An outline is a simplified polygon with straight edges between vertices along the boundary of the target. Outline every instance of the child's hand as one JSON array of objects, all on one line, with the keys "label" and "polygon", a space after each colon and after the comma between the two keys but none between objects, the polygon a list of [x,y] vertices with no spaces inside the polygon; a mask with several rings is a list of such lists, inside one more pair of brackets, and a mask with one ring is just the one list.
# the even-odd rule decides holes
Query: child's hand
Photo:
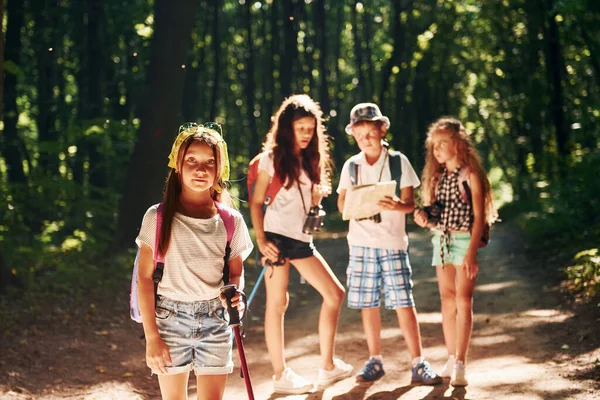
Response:
[{"label": "child's hand", "polygon": [[257,244],[259,248],[260,253],[268,259],[274,262],[279,259],[279,254],[280,250],[273,242],[266,239],[257,239]]},{"label": "child's hand", "polygon": [[393,211],[396,210],[400,210],[400,200],[397,196],[391,197],[386,195],[383,199],[378,202],[379,207],[380,207],[384,210],[389,210]]},{"label": "child's hand", "polygon": [[159,335],[154,339],[148,339],[146,345],[146,361],[147,365],[152,371],[156,373],[167,374],[168,372],[165,366],[170,366],[172,362],[171,360],[170,353],[168,347]]},{"label": "child's hand", "polygon": [[320,203],[321,199],[330,195],[332,191],[332,190],[331,186],[327,185],[317,184],[312,186],[312,203],[313,205],[317,205]]},{"label": "child's hand", "polygon": [[463,263],[461,267],[465,269],[466,277],[471,280],[475,279],[478,272],[478,265],[476,257],[476,253],[474,254],[469,253],[471,252],[467,252],[463,261]]},{"label": "child's hand", "polygon": [[[233,308],[237,308],[239,315],[240,319],[243,318],[243,315],[245,311],[245,304],[242,297],[243,292],[242,292],[238,290],[234,296],[233,296],[231,301],[231,305]],[[223,293],[221,293],[219,297],[224,308],[227,309],[228,307],[227,300]]]},{"label": "child's hand", "polygon": [[423,228],[428,227],[429,222],[427,216],[427,215],[423,210],[417,209],[416,211],[415,209],[413,216],[415,223]]}]

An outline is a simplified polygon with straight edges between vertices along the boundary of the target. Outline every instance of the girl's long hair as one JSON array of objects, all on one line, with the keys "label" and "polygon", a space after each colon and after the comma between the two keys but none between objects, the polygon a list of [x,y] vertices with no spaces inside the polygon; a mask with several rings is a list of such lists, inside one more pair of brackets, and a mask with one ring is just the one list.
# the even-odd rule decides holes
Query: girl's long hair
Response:
[{"label": "girl's long hair", "polygon": [[452,117],[442,117],[430,125],[428,129],[427,138],[425,142],[426,152],[426,160],[422,176],[423,184],[421,188],[421,196],[425,205],[431,205],[435,200],[435,190],[444,170],[444,165],[437,162],[434,156],[432,136],[434,132],[441,131],[448,132],[451,136],[453,142],[456,143],[458,162],[460,166],[470,168],[476,175],[482,184],[484,199],[484,220],[488,223],[493,223],[498,217],[497,211],[493,203],[491,187],[480,158],[474,146],[461,121]]},{"label": "girl's long hair", "polygon": [[[325,133],[325,128],[323,124],[323,113],[318,104],[307,95],[293,95],[285,99],[272,119],[272,125],[263,147],[263,151],[273,151],[275,172],[288,190],[299,179],[302,167],[305,171],[313,184],[322,184],[327,186],[331,185],[331,175],[332,169],[328,137]],[[294,153],[295,145],[295,137],[293,129],[293,122],[305,117],[313,117],[316,122],[315,133],[307,147],[301,151],[301,166],[298,162],[298,158]]]},{"label": "girl's long hair", "polygon": [[[228,190],[229,182],[224,182],[221,177],[223,165],[223,160],[225,155],[213,137],[201,132],[188,137],[182,144],[178,152],[177,161],[178,170],[181,172],[184,156],[193,142],[206,143],[212,148],[216,162],[216,174],[214,183],[210,190],[212,199],[229,207],[233,207],[231,196]],[[172,221],[179,203],[179,197],[182,191],[181,175],[175,169],[171,169],[168,175],[165,185],[163,199],[163,216],[159,246],[159,250],[161,254],[165,255],[169,247],[171,236]]]}]

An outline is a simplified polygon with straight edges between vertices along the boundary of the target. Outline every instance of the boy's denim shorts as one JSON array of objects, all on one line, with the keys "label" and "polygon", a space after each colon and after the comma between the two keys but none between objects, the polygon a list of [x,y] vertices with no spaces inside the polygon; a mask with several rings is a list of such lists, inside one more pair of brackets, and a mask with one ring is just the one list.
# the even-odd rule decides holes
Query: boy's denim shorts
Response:
[{"label": "boy's denim shorts", "polygon": [[415,305],[412,292],[413,284],[411,277],[412,271],[407,251],[393,250],[356,246],[350,246],[349,264],[347,269],[348,307],[358,309],[380,307],[382,285],[385,293],[385,308],[390,309],[411,307]]},{"label": "boy's denim shorts", "polygon": [[444,252],[444,258],[443,263],[446,265],[451,264],[457,266],[462,265],[470,243],[471,235],[469,232],[462,232],[448,233],[449,237],[449,252],[447,246],[447,239],[445,236],[442,238],[443,233],[436,230],[432,239],[433,249],[432,266],[442,266],[441,248]]},{"label": "boy's denim shorts", "polygon": [[231,373],[233,369],[232,352],[232,329],[228,324],[228,315],[218,298],[206,301],[188,302],[175,301],[164,297],[159,297],[156,308],[156,321],[160,335],[168,347],[172,362],[171,366],[167,366],[168,374],[177,374],[194,370],[196,375],[219,375]]}]

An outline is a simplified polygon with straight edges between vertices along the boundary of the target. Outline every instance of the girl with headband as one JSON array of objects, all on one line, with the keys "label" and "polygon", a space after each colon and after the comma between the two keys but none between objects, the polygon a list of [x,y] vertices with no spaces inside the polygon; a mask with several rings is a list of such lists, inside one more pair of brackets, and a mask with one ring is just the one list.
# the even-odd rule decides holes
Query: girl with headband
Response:
[{"label": "girl with headband", "polygon": [[[220,125],[213,123],[203,125],[189,123],[181,126],[169,156],[169,172],[161,204],[150,207],[145,214],[136,242],[140,248],[138,285],[139,303],[146,340],[146,364],[158,378],[163,399],[186,398],[189,373],[193,370],[197,380],[198,398],[222,399],[228,374],[233,371],[232,352],[232,334],[220,295],[220,289],[223,285],[224,259],[228,260],[230,283],[243,290],[243,260],[251,253],[253,246],[245,223],[239,211],[229,210],[233,217],[235,229],[229,244],[225,225],[217,209],[231,206],[231,199],[226,187],[229,177],[229,165],[226,144],[221,135]],[[158,284],[155,299],[153,278],[156,249],[164,258],[164,270],[162,278]],[[233,298],[232,305],[242,312],[244,307],[238,294]],[[157,219],[159,205],[162,217],[159,234],[157,235]],[[225,258],[228,243],[230,248],[229,259]]]}]

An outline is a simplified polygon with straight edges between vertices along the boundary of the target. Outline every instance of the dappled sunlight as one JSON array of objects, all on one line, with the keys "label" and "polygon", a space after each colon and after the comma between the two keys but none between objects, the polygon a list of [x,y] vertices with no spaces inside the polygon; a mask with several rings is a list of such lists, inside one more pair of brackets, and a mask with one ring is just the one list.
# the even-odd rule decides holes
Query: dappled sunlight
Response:
[{"label": "dappled sunlight", "polygon": [[525,311],[521,313],[522,316],[542,318],[549,322],[562,322],[569,318],[573,317],[573,313],[559,310],[551,309],[540,309],[538,310],[531,310]]},{"label": "dappled sunlight", "polygon": [[476,336],[471,339],[471,344],[477,346],[488,346],[512,342],[516,340],[514,336],[503,334],[505,335],[501,335],[481,336]]},{"label": "dappled sunlight", "polygon": [[523,285],[523,282],[514,280],[512,281],[484,284],[476,286],[475,291],[478,292],[495,292],[504,289],[516,286],[520,286]]},{"label": "dappled sunlight", "polygon": [[442,322],[442,317],[441,312],[434,312],[428,313],[418,312],[417,316],[419,323],[434,324],[441,324]]}]

